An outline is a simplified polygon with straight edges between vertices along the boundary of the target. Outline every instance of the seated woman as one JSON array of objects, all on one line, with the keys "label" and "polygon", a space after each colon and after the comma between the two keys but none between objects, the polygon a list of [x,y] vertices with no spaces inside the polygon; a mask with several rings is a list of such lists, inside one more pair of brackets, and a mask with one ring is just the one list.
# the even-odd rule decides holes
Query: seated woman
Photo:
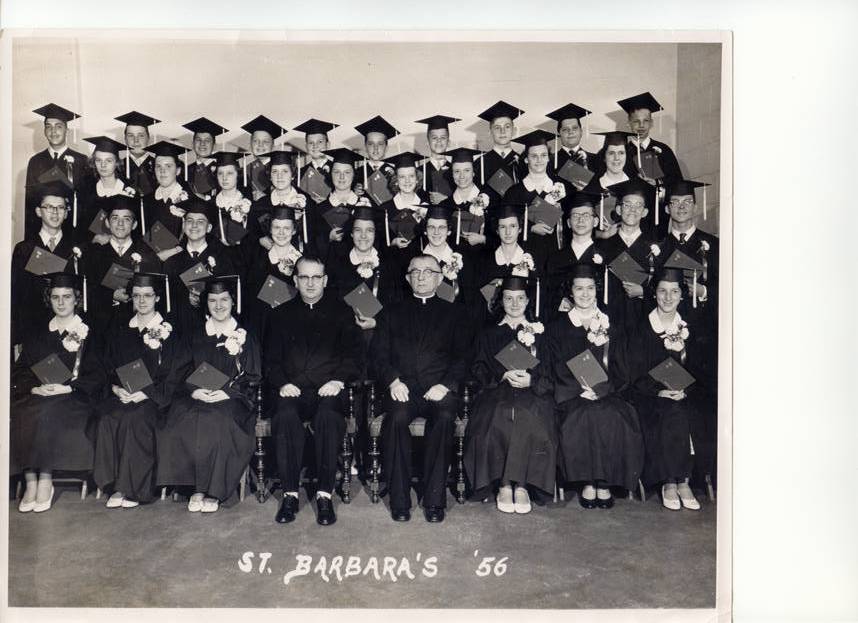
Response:
[{"label": "seated woman", "polygon": [[209,277],[203,281],[204,287],[201,297],[207,312],[207,320],[189,336],[192,355],[191,375],[185,379],[187,395],[174,400],[163,428],[156,430],[156,444],[158,459],[157,485],[190,486],[194,492],[187,507],[190,512],[217,512],[220,502],[231,503],[236,499],[236,489],[253,453],[254,437],[253,387],[261,378],[261,363],[257,339],[241,327],[233,315],[233,308],[240,314],[240,300],[236,300],[237,275]]},{"label": "seated woman", "polygon": [[33,333],[24,337],[21,353],[14,367],[12,377],[10,420],[10,474],[23,473],[26,489],[17,509],[21,512],[43,512],[50,509],[54,492],[51,478],[55,471],[90,471],[93,464],[93,444],[87,433],[94,417],[92,402],[105,384],[98,362],[96,335],[77,313],[83,304],[82,279],[74,274],[56,273],[49,276],[49,284],[46,290],[46,302],[53,312],[53,317]]},{"label": "seated woman", "polygon": [[502,320],[484,329],[479,337],[472,373],[482,389],[466,432],[465,467],[476,498],[483,499],[495,483],[500,484],[496,500],[498,510],[507,513],[529,513],[532,505],[526,486],[535,487],[549,494],[554,493],[557,439],[553,403],[550,398],[551,386],[547,368],[538,365],[528,369],[507,369],[495,356],[516,340],[535,357],[545,359],[543,338],[544,326],[532,320],[527,278],[507,276],[498,290],[502,309],[494,318]]},{"label": "seated woman", "polygon": [[[98,405],[99,418],[95,442],[94,480],[103,491],[112,486],[113,491],[106,503],[107,508],[131,508],[152,501],[155,482],[155,421],[165,414],[177,386],[187,375],[191,351],[157,309],[159,302],[169,315],[170,309],[165,274],[134,273],[128,287],[134,313],[129,320],[113,324],[104,345],[102,363],[110,388],[110,395]],[[143,369],[133,366],[138,362],[143,364]]]},{"label": "seated woman", "polygon": [[[694,465],[711,470],[716,432],[713,388],[707,387],[706,360],[714,356],[699,348],[700,339],[695,337],[697,327],[689,326],[677,311],[685,289],[682,269],[663,268],[654,279],[656,304],[629,344],[633,378],[631,396],[639,412],[646,442],[646,462],[644,470],[644,483],[661,484],[663,506],[671,510],[689,509],[698,510],[700,506],[688,484]],[[660,364],[676,362],[688,371],[696,381],[682,390],[668,388],[666,384],[656,380],[650,371]]]},{"label": "seated woman", "polygon": [[574,305],[570,311],[551,322],[547,329],[548,358],[554,389],[554,397],[559,410],[561,469],[565,481],[583,483],[578,502],[585,508],[610,508],[614,502],[609,487],[620,486],[630,491],[640,478],[644,457],[643,439],[635,409],[617,394],[625,387],[627,377],[624,345],[614,339],[616,334],[606,314],[598,309],[598,282],[602,271],[592,264],[582,264],[572,267],[569,295]]},{"label": "seated woman", "polygon": [[100,211],[107,213],[112,197],[119,195],[136,198],[136,191],[119,176],[118,171],[120,159],[118,153],[126,147],[122,144],[103,135],[84,139],[94,145],[94,150],[90,161],[95,174],[92,179],[79,194],[77,221],[74,238],[77,243],[93,242],[103,245],[109,241],[110,237],[106,222],[94,222]]},{"label": "seated woman", "polygon": [[253,203],[250,219],[253,237],[250,241],[257,240],[265,250],[270,250],[274,242],[268,234],[273,210],[277,207],[287,207],[293,210],[299,236],[295,240],[295,247],[304,251],[313,235],[305,218],[306,210],[313,211],[313,202],[307,194],[293,186],[293,153],[285,151],[275,151],[270,154],[268,172],[273,189],[270,194],[265,195]]}]

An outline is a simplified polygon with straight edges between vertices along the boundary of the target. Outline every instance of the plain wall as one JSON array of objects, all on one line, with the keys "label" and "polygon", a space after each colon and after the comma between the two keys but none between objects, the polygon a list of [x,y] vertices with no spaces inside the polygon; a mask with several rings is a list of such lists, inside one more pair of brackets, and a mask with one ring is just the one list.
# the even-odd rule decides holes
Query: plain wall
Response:
[{"label": "plain wall", "polygon": [[[521,134],[538,126],[553,131],[554,123],[543,115],[571,101],[594,111],[586,121],[590,131],[626,128],[625,117],[615,101],[643,91],[651,91],[666,109],[652,135],[672,145],[676,144],[678,78],[686,79],[689,72],[678,71],[678,44],[500,43],[334,43],[230,42],[146,39],[69,39],[16,40],[13,50],[13,172],[14,240],[21,238],[25,172],[28,157],[46,147],[41,118],[30,111],[51,101],[81,114],[73,148],[90,155],[89,144],[82,141],[85,136],[106,134],[122,141],[122,125],[112,118],[134,109],[165,121],[152,127],[159,137],[177,138],[190,147],[190,135],[180,124],[204,115],[232,130],[225,137],[229,144],[247,149],[249,136],[239,127],[260,113],[289,128],[313,116],[342,124],[329,134],[333,146],[360,147],[363,143],[353,127],[379,113],[405,135],[392,141],[388,153],[414,148],[426,154],[425,127],[413,121],[437,113],[463,118],[451,127],[451,142],[458,145],[489,147],[488,124],[477,119],[477,114],[501,98],[527,112],[516,121]],[[595,152],[601,145],[601,136],[587,136],[584,147]],[[303,146],[303,134],[290,131],[286,140]],[[717,163],[717,145],[707,145],[710,160]],[[697,45],[679,46],[689,55]]]}]

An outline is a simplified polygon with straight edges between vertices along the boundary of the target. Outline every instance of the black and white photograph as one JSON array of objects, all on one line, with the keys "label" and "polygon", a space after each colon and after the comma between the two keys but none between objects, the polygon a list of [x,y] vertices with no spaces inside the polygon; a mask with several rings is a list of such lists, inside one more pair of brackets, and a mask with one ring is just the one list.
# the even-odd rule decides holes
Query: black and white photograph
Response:
[{"label": "black and white photograph", "polygon": [[296,37],[129,31],[13,35],[7,45],[10,55],[10,254],[2,280],[9,284],[8,606],[12,608],[262,608],[401,609],[535,611],[686,611],[679,620],[709,620],[726,605],[718,565],[729,565],[731,310],[731,99],[731,37],[723,31],[656,37],[493,36]]}]

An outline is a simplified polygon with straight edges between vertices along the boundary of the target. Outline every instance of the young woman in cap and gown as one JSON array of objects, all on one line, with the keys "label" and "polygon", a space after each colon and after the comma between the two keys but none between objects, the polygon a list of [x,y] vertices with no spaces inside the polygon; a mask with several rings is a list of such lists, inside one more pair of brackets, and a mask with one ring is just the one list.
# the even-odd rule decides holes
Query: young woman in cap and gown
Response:
[{"label": "young woman in cap and gown", "polygon": [[216,149],[217,138],[229,130],[203,116],[181,126],[194,133],[192,140],[194,156],[194,162],[187,165],[185,181],[189,189],[196,197],[207,201],[212,199],[217,191],[216,168],[216,162],[212,155]]},{"label": "young woman in cap and gown", "polygon": [[543,364],[531,368],[508,370],[495,356],[515,341],[537,359],[548,359],[543,324],[533,319],[531,299],[533,288],[524,277],[506,276],[498,289],[499,304],[490,324],[479,333],[475,357],[471,371],[481,390],[466,432],[465,467],[475,499],[484,499],[495,485],[499,486],[496,503],[501,513],[530,513],[531,503],[527,487],[535,487],[549,495],[553,494],[555,484],[557,439],[549,371]]},{"label": "young woman in cap and gown", "polygon": [[243,276],[248,264],[248,250],[258,244],[258,240],[248,240],[248,236],[255,228],[251,220],[252,201],[250,195],[246,195],[239,187],[240,166],[239,161],[242,156],[241,152],[220,152],[215,154],[217,165],[217,178],[218,190],[212,203],[216,206],[216,221],[212,223],[214,233],[218,239],[228,250],[232,262],[238,273]]},{"label": "young woman in cap and gown", "polygon": [[458,148],[445,153],[450,157],[450,172],[453,184],[451,195],[438,204],[450,210],[454,231],[450,244],[467,259],[476,262],[485,250],[488,238],[492,244],[497,244],[497,236],[486,226],[489,214],[490,197],[474,183],[475,176],[474,159],[481,152],[467,148]]},{"label": "young woman in cap and gown", "polygon": [[[233,312],[240,313],[241,300],[237,286],[238,275],[206,278],[200,299],[206,310],[206,320],[189,337],[192,359],[190,377],[186,378],[182,394],[174,399],[164,426],[156,431],[156,445],[158,458],[157,485],[186,487],[193,492],[187,507],[190,512],[216,512],[222,502],[230,504],[237,499],[237,487],[253,453],[255,417],[253,405],[256,384],[261,380],[261,361],[259,345],[256,337],[239,324]],[[207,386],[217,385],[206,378],[212,374],[211,367],[228,379],[221,389],[205,389],[189,383],[195,375],[204,377],[200,382]],[[205,363],[211,374],[205,376],[199,368]]]},{"label": "young woman in cap and gown", "polygon": [[[125,148],[121,143],[104,136],[83,139],[95,146],[90,160],[93,174],[78,194],[77,223],[74,228],[76,241],[81,244],[91,242],[104,245],[109,241],[110,235],[106,220],[106,214],[112,198],[118,195],[140,200],[133,186],[127,183],[120,172],[120,151]],[[100,222],[95,221],[100,211],[105,219]]]},{"label": "young woman in cap and gown", "polygon": [[603,146],[597,154],[595,172],[593,178],[580,192],[600,197],[599,206],[600,223],[595,236],[601,238],[608,238],[615,234],[619,225],[613,219],[610,203],[604,204],[611,197],[610,186],[624,182],[637,175],[637,170],[628,157],[628,138],[634,134],[624,131],[594,132],[605,137]]},{"label": "young woman in cap and gown", "polygon": [[[184,205],[192,194],[182,181],[178,178],[181,168],[180,156],[186,151],[183,147],[166,141],[160,141],[146,149],[154,155],[154,167],[157,186],[151,194],[143,198],[142,208],[145,212],[145,218],[149,229],[158,222],[179,240],[181,234],[185,212]],[[164,261],[180,252],[182,246],[178,245],[171,249],[165,249],[158,253],[159,260]]]},{"label": "young woman in cap and gown", "polygon": [[119,122],[125,123],[124,136],[127,149],[127,155],[122,161],[120,167],[124,172],[125,177],[135,190],[138,196],[145,196],[151,194],[157,186],[154,169],[154,159],[146,149],[150,142],[150,126],[160,123],[160,121],[146,114],[133,111],[115,118]]},{"label": "young woman in cap and gown", "polygon": [[[646,442],[646,461],[643,478],[645,484],[661,485],[662,505],[671,510],[698,510],[700,506],[689,485],[694,467],[699,467],[705,472],[712,467],[717,433],[714,409],[714,378],[706,366],[713,357],[699,339],[701,332],[699,327],[678,312],[689,297],[682,269],[662,268],[654,279],[655,307],[641,324],[629,344],[633,382],[630,395],[640,415]],[[680,365],[694,378],[694,382],[683,390],[672,390],[649,372],[664,362]]]},{"label": "young woman in cap and gown", "polygon": [[98,358],[99,340],[98,329],[86,324],[78,312],[85,311],[85,281],[77,275],[69,273],[57,273],[47,276],[45,303],[53,312],[51,319],[25,336],[21,353],[13,368],[11,392],[10,427],[10,474],[23,473],[26,487],[17,509],[21,512],[42,512],[50,509],[54,492],[52,482],[53,473],[57,471],[89,472],[93,464],[93,447],[91,432],[94,416],[93,401],[98,398],[104,386],[104,379]]},{"label": "young woman in cap and gown", "polygon": [[[155,482],[155,433],[156,421],[165,417],[175,390],[188,373],[191,352],[170,321],[169,288],[164,274],[134,273],[128,287],[134,314],[112,326],[104,342],[102,364],[109,388],[108,396],[97,405],[99,416],[95,439],[94,480],[101,489],[113,491],[106,503],[107,508],[129,508],[152,501]],[[137,387],[138,380],[135,366],[139,361],[152,383],[142,387]],[[126,387],[123,380],[136,385]],[[127,369],[125,379],[119,372]],[[159,308],[165,312],[166,317],[160,313]]]},{"label": "young woman in cap and gown", "polygon": [[[560,440],[560,465],[564,481],[582,484],[578,502],[585,508],[610,508],[614,502],[610,488],[619,486],[631,491],[640,479],[644,458],[643,438],[635,409],[620,396],[629,380],[626,345],[619,339],[609,317],[598,306],[602,267],[591,264],[579,263],[573,267],[568,295],[573,306],[569,312],[558,317],[547,327],[548,361],[558,411]],[[602,381],[589,373],[582,377],[572,372],[568,362],[582,355],[589,359],[591,367],[601,367]]]}]

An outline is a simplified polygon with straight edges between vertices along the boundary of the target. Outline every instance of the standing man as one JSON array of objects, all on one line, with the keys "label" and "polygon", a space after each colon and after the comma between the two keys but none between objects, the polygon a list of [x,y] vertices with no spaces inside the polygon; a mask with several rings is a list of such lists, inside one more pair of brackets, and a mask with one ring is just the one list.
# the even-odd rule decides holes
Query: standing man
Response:
[{"label": "standing man", "polygon": [[126,124],[124,132],[124,137],[128,152],[122,162],[120,168],[126,179],[133,187],[139,196],[144,197],[153,192],[157,185],[154,168],[154,159],[147,150],[150,142],[150,134],[149,127],[161,122],[151,116],[133,111],[115,118],[116,120]]},{"label": "standing man", "polygon": [[193,149],[195,157],[195,162],[186,166],[186,182],[190,189],[196,197],[207,201],[212,199],[217,192],[216,169],[216,163],[213,154],[215,150],[217,137],[229,130],[204,117],[201,117],[182,126],[193,133]]},{"label": "standing man", "polygon": [[446,154],[449,144],[449,124],[460,121],[460,119],[442,115],[435,115],[415,122],[427,125],[426,137],[430,152],[430,156],[424,165],[424,188],[429,194],[431,204],[436,206],[451,195],[455,187],[452,176],[451,167]]},{"label": "standing man", "polygon": [[254,159],[247,166],[247,187],[252,190],[252,200],[256,201],[269,193],[271,185],[268,169],[269,158],[268,154],[273,150],[275,140],[288,130],[264,116],[261,115],[241,127],[251,135],[250,144],[250,150]]},{"label": "standing man", "polygon": [[332,186],[331,173],[331,158],[325,154],[329,147],[328,132],[339,126],[337,124],[312,118],[293,129],[305,133],[306,150],[309,161],[300,169],[300,179],[304,179],[311,167],[324,176],[325,183],[330,187]]},{"label": "standing man", "polygon": [[[521,180],[524,167],[518,154],[513,148],[511,144],[516,132],[515,119],[525,112],[503,101],[499,101],[477,116],[489,123],[492,140],[492,148],[481,156],[474,165],[480,167],[480,186],[489,194],[491,202],[497,205],[510,184],[514,184]],[[498,171],[503,171],[505,187],[497,177]]]},{"label": "standing man", "polygon": [[[556,132],[559,137],[559,145],[555,152],[551,167],[554,173],[559,172],[569,159],[593,173],[596,168],[596,154],[585,151],[581,145],[583,134],[581,120],[592,112],[573,103],[570,103],[546,115],[557,122]],[[583,184],[573,184],[577,190],[581,190]]]},{"label": "standing man", "polygon": [[414,294],[382,311],[371,347],[371,358],[375,362],[380,392],[384,394],[386,416],[382,428],[383,473],[387,480],[392,518],[396,521],[410,520],[411,452],[410,422],[418,416],[426,417],[425,454],[423,469],[423,505],[425,519],[430,522],[442,522],[445,515],[447,474],[452,460],[454,424],[458,403],[456,392],[466,373],[466,355],[470,350],[471,337],[460,307],[434,295],[442,279],[441,266],[436,258],[421,253],[409,262],[406,278]]},{"label": "standing man", "polygon": [[70,193],[79,191],[83,187],[87,177],[87,156],[69,148],[67,143],[68,123],[81,117],[75,113],[52,103],[32,111],[44,118],[44,134],[48,144],[48,148],[33,155],[28,162],[26,174],[24,233],[25,239],[33,236],[39,231],[41,224],[34,210],[40,200],[38,186],[58,180],[70,189]]},{"label": "standing man", "polygon": [[284,490],[283,498],[275,519],[279,524],[293,521],[298,510],[298,493],[305,441],[304,422],[311,422],[315,448],[315,472],[318,479],[316,497],[318,525],[331,525],[337,520],[332,501],[339,453],[345,432],[345,414],[347,407],[345,386],[359,375],[358,361],[361,349],[361,337],[350,308],[337,296],[326,295],[327,277],[324,263],[318,258],[301,257],[296,263],[294,280],[300,295],[273,311],[265,341],[264,376],[278,393],[272,425],[279,474]]},{"label": "standing man", "polygon": [[[652,114],[664,110],[658,102],[648,91],[617,102],[628,115],[628,123],[630,130],[637,136],[629,137],[628,159],[635,163],[639,170],[646,152],[654,154],[663,173],[659,179],[667,186],[682,179],[682,175],[679,164],[673,151],[667,144],[650,138],[650,133],[653,125]],[[640,173],[648,182],[655,183],[655,179],[648,176],[646,170]],[[641,157],[637,156],[639,149]]]},{"label": "standing man", "polygon": [[[383,175],[389,186],[395,177],[395,169],[393,165],[385,160],[389,140],[400,134],[398,130],[380,116],[377,116],[355,127],[356,130],[364,136],[364,142],[366,158],[362,175],[359,179],[357,191],[368,191],[371,186],[374,175],[378,172]],[[379,207],[384,201],[378,202],[371,192],[367,192],[373,207]],[[390,190],[391,196],[396,190]]]}]

